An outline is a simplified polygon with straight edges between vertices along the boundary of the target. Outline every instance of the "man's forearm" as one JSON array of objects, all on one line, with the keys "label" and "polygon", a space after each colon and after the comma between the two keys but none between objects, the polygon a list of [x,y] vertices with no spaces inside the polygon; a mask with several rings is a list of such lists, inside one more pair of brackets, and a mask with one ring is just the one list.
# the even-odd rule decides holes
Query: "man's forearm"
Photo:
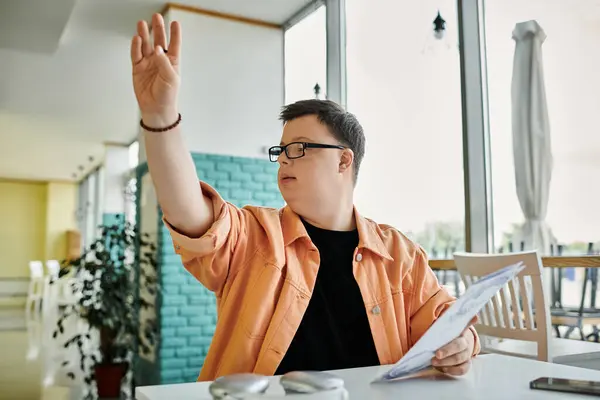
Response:
[{"label": "man's forearm", "polygon": [[152,16],[152,40],[147,21],[138,21],[136,34],[132,38],[130,51],[132,66],[132,75],[133,87],[142,118],[146,153],[149,169],[163,213],[171,225],[182,234],[193,237],[198,237],[204,234],[213,221],[213,213],[211,201],[203,196],[191,155],[185,145],[179,127],[178,97],[181,78],[179,72],[182,36],[179,24],[174,20],[170,25],[170,39],[168,43],[163,16],[157,13]]},{"label": "man's forearm", "polygon": [[202,194],[192,157],[185,145],[180,127],[177,127],[170,131],[164,132],[144,132],[145,147],[149,170],[156,190],[157,197],[166,218],[170,224],[183,234],[192,237],[198,237],[208,230],[213,219],[213,210],[207,204]]}]

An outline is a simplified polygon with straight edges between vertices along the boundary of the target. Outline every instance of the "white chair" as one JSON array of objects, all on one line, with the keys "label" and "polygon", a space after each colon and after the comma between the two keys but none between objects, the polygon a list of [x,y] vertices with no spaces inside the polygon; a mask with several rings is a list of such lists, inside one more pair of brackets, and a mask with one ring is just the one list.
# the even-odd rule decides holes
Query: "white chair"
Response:
[{"label": "white chair", "polygon": [[60,309],[66,306],[71,305],[76,303],[76,299],[73,293],[72,286],[74,282],[74,278],[64,277],[59,277],[61,267],[59,261],[55,260],[48,260],[46,263],[47,274],[44,279],[44,289],[42,305],[42,317],[44,324],[44,336],[48,341],[56,327],[56,324],[60,314]]},{"label": "white chair", "polygon": [[60,269],[60,264],[55,260],[46,261],[46,267],[47,273],[44,279],[42,309],[42,317],[46,324],[51,316],[50,315],[56,306],[58,294],[60,290],[58,287],[58,277]]},{"label": "white chair", "polygon": [[38,320],[42,310],[42,301],[44,289],[44,276],[43,265],[41,261],[30,261],[29,265],[30,273],[30,279],[26,304],[26,321]]},{"label": "white chair", "polygon": [[48,275],[52,277],[53,278],[57,279],[60,271],[60,265],[59,261],[55,260],[50,260],[46,261],[46,267],[48,271]]},{"label": "white chair", "polygon": [[67,372],[77,364],[78,356],[78,351],[73,347],[65,350],[64,346],[65,342],[77,333],[88,331],[84,323],[73,316],[66,319],[63,324],[65,331],[63,335],[59,333],[55,339],[52,335],[56,329],[61,308],[76,303],[77,299],[73,293],[72,286],[76,279],[67,276],[59,277],[61,265],[59,261],[49,259],[46,263],[47,275],[44,280],[43,313],[43,324],[42,333],[44,350],[43,371],[43,387],[54,385],[65,386],[76,386],[81,382],[73,382],[64,379]]},{"label": "white chair", "polygon": [[[536,251],[506,254],[487,254],[455,253],[454,258],[457,269],[464,283],[467,288],[479,278],[505,267],[522,261],[525,267],[520,273],[495,295],[479,314],[479,320],[475,327],[479,334],[496,338],[509,339],[531,342],[537,345],[535,357],[541,361],[552,361],[551,343],[550,315],[546,303],[542,283],[542,263]],[[531,354],[516,354],[510,349],[503,349],[496,345],[488,345],[486,340],[481,340],[482,351],[528,357],[533,358]]]},{"label": "white chair", "polygon": [[[522,261],[526,268],[495,295],[478,315],[479,320],[475,327],[479,334],[484,336],[481,341],[482,352],[503,354],[536,359],[549,362],[559,362],[562,357],[578,354],[582,355],[600,351],[600,344],[566,339],[553,338],[552,334],[550,314],[542,277],[543,265],[540,258],[535,251],[504,254],[489,254],[455,253],[454,258],[457,269],[466,287],[468,287],[479,278],[502,268]],[[486,337],[505,339],[498,343],[488,342]]]},{"label": "white chair", "polygon": [[26,357],[29,360],[37,359],[39,355],[42,341],[40,328],[43,303],[44,281],[44,276],[43,265],[41,261],[30,261],[29,265],[30,273],[30,281],[28,287],[28,291],[25,309],[25,320],[27,331],[28,345],[28,349]]},{"label": "white chair", "polygon": [[[56,260],[48,260],[46,263],[46,268],[48,273],[44,281],[44,304],[50,307],[59,307],[75,303],[75,299],[73,294],[72,285],[75,281],[73,278],[65,277],[59,278],[60,268],[60,263]],[[49,310],[49,308],[45,308],[45,310]]]}]

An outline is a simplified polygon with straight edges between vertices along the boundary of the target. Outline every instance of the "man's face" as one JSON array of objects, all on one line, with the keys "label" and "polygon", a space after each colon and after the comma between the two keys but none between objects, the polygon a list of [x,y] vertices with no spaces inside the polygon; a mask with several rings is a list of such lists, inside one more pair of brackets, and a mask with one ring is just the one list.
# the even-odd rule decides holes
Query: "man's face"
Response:
[{"label": "man's face", "polygon": [[[350,149],[327,148],[309,148],[304,149],[304,156],[298,158],[289,158],[284,151],[277,160],[280,166],[278,173],[278,182],[280,190],[287,204],[291,206],[294,211],[302,215],[314,214],[314,208],[322,207],[327,208],[333,202],[338,202],[340,197],[340,190],[352,180],[351,175],[352,153]],[[301,117],[288,122],[284,126],[281,142],[282,146],[295,142],[303,142],[322,145],[340,146],[325,125],[319,122],[316,116],[311,115]],[[291,147],[289,148],[290,156],[294,157]]]}]

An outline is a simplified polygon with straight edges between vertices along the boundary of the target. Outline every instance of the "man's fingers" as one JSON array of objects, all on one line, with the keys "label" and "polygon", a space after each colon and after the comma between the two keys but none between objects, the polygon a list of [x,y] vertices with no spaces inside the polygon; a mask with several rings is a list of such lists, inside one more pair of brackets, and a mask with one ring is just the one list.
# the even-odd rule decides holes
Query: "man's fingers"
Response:
[{"label": "man's fingers", "polygon": [[142,49],[142,40],[140,36],[137,35],[132,38],[131,45],[131,56],[132,64],[135,65],[139,63],[143,58]]},{"label": "man's fingers", "polygon": [[471,331],[467,328],[460,336],[441,348],[435,353],[435,357],[431,360],[431,364],[435,367],[450,374],[457,375],[461,375],[464,373],[463,369],[468,369],[472,355],[471,336]]},{"label": "man's fingers", "polygon": [[460,365],[470,360],[471,356],[468,350],[465,349],[457,353],[451,355],[447,357],[441,359],[435,358],[432,361],[432,365],[436,367],[451,367],[455,366]]},{"label": "man's fingers", "polygon": [[466,338],[460,336],[438,350],[434,356],[438,359],[442,359],[461,352],[467,349],[468,345]]},{"label": "man's fingers", "polygon": [[139,21],[137,27],[138,34],[142,40],[142,53],[144,57],[151,55],[153,51],[153,47],[150,38],[148,26],[146,21]]},{"label": "man's fingers", "polygon": [[154,41],[154,46],[160,46],[164,49],[167,48],[166,43],[166,35],[163,16],[157,13],[152,16],[152,26]]},{"label": "man's fingers", "polygon": [[168,53],[170,58],[176,60],[176,64],[180,58],[181,46],[182,39],[181,28],[180,24],[176,21],[173,21],[170,26],[170,41],[168,49]]},{"label": "man's fingers", "polygon": [[441,371],[449,375],[458,376],[464,375],[465,374],[469,371],[471,364],[471,360],[469,360],[461,364],[449,367],[443,367],[437,368]]}]

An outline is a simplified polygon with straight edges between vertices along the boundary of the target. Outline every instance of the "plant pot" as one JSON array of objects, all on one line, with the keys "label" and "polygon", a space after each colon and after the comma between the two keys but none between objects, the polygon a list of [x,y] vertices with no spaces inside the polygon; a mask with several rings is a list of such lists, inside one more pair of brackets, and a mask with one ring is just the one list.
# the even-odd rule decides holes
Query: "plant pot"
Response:
[{"label": "plant pot", "polygon": [[95,367],[95,376],[97,385],[98,397],[103,398],[119,398],[121,390],[121,382],[127,371],[128,363],[118,363],[116,364],[100,364]]}]

